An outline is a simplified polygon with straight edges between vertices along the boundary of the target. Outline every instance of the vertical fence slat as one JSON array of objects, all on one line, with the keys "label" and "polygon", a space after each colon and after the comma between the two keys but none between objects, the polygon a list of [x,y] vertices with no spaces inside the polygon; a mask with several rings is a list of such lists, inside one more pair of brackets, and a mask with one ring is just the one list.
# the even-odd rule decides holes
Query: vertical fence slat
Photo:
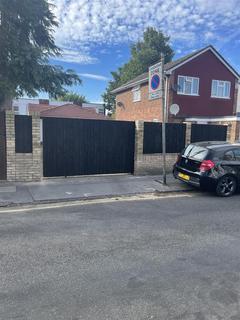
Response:
[{"label": "vertical fence slat", "polygon": [[19,115],[15,115],[15,152],[18,153],[32,153],[32,118],[31,116]]}]

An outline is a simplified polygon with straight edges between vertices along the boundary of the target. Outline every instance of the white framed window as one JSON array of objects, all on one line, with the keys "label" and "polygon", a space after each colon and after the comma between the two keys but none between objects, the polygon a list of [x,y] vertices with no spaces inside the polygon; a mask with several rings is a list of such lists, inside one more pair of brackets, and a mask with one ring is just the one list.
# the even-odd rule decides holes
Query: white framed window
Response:
[{"label": "white framed window", "polygon": [[187,95],[198,96],[199,94],[199,78],[195,77],[185,76],[180,76],[179,74],[178,79],[178,88],[177,92],[178,94]]},{"label": "white framed window", "polygon": [[223,98],[228,99],[230,98],[231,82],[229,81],[216,80],[212,80],[212,86],[211,93],[211,97],[216,98]]},{"label": "white framed window", "polygon": [[133,98],[133,102],[136,102],[141,101],[141,91],[140,86],[137,86],[132,89]]}]

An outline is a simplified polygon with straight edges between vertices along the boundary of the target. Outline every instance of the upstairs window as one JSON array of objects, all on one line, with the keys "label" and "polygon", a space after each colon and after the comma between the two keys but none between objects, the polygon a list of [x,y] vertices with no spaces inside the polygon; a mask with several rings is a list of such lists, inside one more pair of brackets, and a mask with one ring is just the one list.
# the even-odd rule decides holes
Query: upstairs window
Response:
[{"label": "upstairs window", "polygon": [[229,81],[213,80],[212,79],[212,84],[211,97],[218,98],[222,98],[229,99],[230,97],[230,91],[231,83]]},{"label": "upstairs window", "polygon": [[141,101],[141,91],[140,86],[136,86],[138,87],[134,87],[132,90],[133,96],[133,102],[136,102]]},{"label": "upstairs window", "polygon": [[178,76],[178,89],[177,93],[179,94],[186,95],[190,95],[195,96],[199,95],[199,78],[186,76]]}]

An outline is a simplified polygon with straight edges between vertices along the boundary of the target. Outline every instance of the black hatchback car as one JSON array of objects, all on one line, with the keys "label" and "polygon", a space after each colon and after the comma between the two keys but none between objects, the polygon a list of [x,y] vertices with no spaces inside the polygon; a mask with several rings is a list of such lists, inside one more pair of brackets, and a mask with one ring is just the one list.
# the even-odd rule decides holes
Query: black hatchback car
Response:
[{"label": "black hatchback car", "polygon": [[173,169],[173,173],[174,177],[191,185],[199,187],[205,190],[214,191],[220,196],[227,197],[232,195],[236,192],[240,185],[240,143],[232,144],[225,142],[200,142],[198,143],[193,143],[188,145],[178,157]]}]

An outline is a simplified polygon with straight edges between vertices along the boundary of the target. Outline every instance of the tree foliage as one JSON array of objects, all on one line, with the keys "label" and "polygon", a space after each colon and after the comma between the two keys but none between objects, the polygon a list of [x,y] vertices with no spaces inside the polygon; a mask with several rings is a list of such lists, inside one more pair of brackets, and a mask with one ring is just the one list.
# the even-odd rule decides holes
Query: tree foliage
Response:
[{"label": "tree foliage", "polygon": [[58,25],[55,17],[52,11],[52,6],[45,0],[0,0],[0,10],[1,14],[0,31],[0,105],[4,105],[7,100],[24,95],[25,94],[29,96],[37,96],[39,91],[43,91],[48,92],[50,96],[55,97],[66,92],[64,85],[69,86],[80,82],[79,77],[71,70],[64,71],[62,67],[49,64],[49,58],[61,55],[61,50],[55,45],[54,38],[54,30]]},{"label": "tree foliage", "polygon": [[73,92],[68,92],[58,97],[58,100],[61,101],[67,101],[72,102],[77,105],[82,106],[82,103],[86,103],[87,101],[86,97]]},{"label": "tree foliage", "polygon": [[155,28],[150,27],[146,29],[143,35],[143,39],[132,45],[131,50],[131,55],[130,60],[116,71],[111,73],[113,80],[110,81],[106,90],[102,97],[103,97],[105,108],[110,110],[114,108],[115,104],[115,96],[110,92],[114,89],[127,82],[140,74],[148,71],[148,67],[156,63],[160,60],[160,54],[163,53],[165,57],[165,61],[166,63],[172,60],[174,53],[169,43],[170,37],[164,35],[161,31],[157,31]]}]

